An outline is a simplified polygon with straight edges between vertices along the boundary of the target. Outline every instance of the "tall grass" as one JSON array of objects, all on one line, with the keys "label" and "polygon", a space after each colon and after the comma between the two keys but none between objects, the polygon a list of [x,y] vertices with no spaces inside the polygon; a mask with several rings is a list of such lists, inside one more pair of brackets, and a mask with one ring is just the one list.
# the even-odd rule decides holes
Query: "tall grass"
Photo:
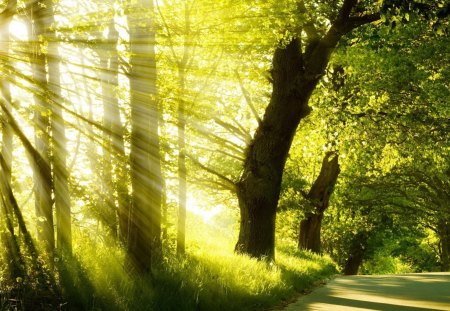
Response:
[{"label": "tall grass", "polygon": [[[276,262],[259,261],[233,252],[236,231],[229,229],[219,228],[196,220],[188,225],[187,255],[182,257],[175,256],[173,247],[165,247],[162,265],[154,266],[152,277],[147,279],[134,277],[124,272],[124,251],[119,247],[101,240],[93,232],[74,230],[74,257],[59,258],[57,263],[58,271],[58,281],[61,287],[61,302],[56,307],[60,310],[130,310],[134,311],[145,310],[181,310],[263,310],[279,304],[289,299],[298,292],[304,291],[320,281],[336,273],[335,265],[327,258],[296,250],[295,246],[281,242],[276,251]],[[12,310],[5,303],[0,310]]]},{"label": "tall grass", "polygon": [[233,252],[234,233],[201,223],[196,223],[194,231],[191,226],[186,257],[177,257],[171,248],[165,249],[163,264],[154,267],[152,279],[140,279],[126,274],[123,269],[124,253],[120,248],[102,245],[97,241],[93,241],[87,236],[78,236],[76,253],[79,260],[66,261],[64,293],[68,301],[67,310],[180,310],[262,310],[289,300],[297,292],[305,291],[320,281],[336,273],[336,268],[330,259],[309,253],[297,251],[293,245],[283,244],[279,245],[276,252],[276,262],[259,261]]}]

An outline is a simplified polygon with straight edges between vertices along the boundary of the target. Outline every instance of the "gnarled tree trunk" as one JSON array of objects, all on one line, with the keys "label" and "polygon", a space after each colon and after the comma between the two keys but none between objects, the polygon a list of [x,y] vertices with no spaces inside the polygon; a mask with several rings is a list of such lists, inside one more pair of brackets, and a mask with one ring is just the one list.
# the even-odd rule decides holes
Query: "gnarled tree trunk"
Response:
[{"label": "gnarled tree trunk", "polygon": [[301,46],[300,34],[289,42],[286,46],[278,47],[274,53],[273,62],[272,79],[273,89],[270,102],[250,144],[246,150],[243,172],[237,185],[237,192],[241,216],[239,237],[235,248],[237,252],[244,253],[257,258],[274,258],[276,210],[280,193],[282,175],[289,150],[299,122],[308,115],[309,111],[308,103],[311,95],[318,83],[329,61],[330,56],[342,36],[360,25],[369,23],[380,18],[378,13],[354,18],[349,16],[356,4],[357,0],[345,0],[337,17],[327,33],[321,37],[314,29],[308,29],[308,42],[303,50]]},{"label": "gnarled tree trunk", "polygon": [[320,253],[321,247],[321,241],[320,237],[321,229],[321,224],[325,210],[328,208],[330,198],[333,192],[340,170],[338,162],[338,154],[334,152],[328,152],[324,157],[320,173],[306,197],[313,208],[312,212],[307,213],[305,218],[300,223],[298,247],[301,249],[309,250],[316,253]]}]

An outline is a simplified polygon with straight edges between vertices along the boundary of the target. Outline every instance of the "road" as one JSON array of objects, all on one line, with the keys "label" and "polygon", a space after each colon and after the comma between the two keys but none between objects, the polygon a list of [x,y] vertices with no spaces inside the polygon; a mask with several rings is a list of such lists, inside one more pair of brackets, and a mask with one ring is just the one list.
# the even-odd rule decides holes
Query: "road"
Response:
[{"label": "road", "polygon": [[300,297],[297,302],[287,306],[283,311],[317,311],[321,310],[336,311],[360,311],[367,310],[400,311],[450,310],[450,273],[422,273],[420,274],[386,275],[382,276],[346,276],[338,277],[331,281],[326,285],[315,290],[310,294]]}]

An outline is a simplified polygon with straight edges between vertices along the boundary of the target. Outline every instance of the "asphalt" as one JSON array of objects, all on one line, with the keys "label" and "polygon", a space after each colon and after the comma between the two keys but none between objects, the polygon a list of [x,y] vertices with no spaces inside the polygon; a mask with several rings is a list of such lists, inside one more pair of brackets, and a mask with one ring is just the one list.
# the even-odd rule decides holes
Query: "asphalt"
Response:
[{"label": "asphalt", "polygon": [[418,274],[387,275],[377,276],[341,276],[336,278],[309,294],[301,297],[294,303],[287,306],[283,311],[317,311],[321,310],[336,311],[361,311],[365,310],[398,311],[450,310],[450,273],[422,273]]}]

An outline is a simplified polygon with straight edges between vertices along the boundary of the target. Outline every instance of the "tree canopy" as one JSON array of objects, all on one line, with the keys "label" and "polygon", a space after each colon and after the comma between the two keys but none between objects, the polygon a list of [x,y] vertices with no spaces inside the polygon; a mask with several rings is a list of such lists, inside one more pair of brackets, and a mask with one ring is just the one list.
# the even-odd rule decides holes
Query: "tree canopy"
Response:
[{"label": "tree canopy", "polygon": [[72,1],[68,0],[4,0],[0,2],[0,114],[1,118],[0,163],[0,305],[6,309],[79,309],[146,310],[255,310],[270,307],[337,271],[347,274],[450,270],[450,58],[448,1],[294,0],[275,1],[145,0]]}]

